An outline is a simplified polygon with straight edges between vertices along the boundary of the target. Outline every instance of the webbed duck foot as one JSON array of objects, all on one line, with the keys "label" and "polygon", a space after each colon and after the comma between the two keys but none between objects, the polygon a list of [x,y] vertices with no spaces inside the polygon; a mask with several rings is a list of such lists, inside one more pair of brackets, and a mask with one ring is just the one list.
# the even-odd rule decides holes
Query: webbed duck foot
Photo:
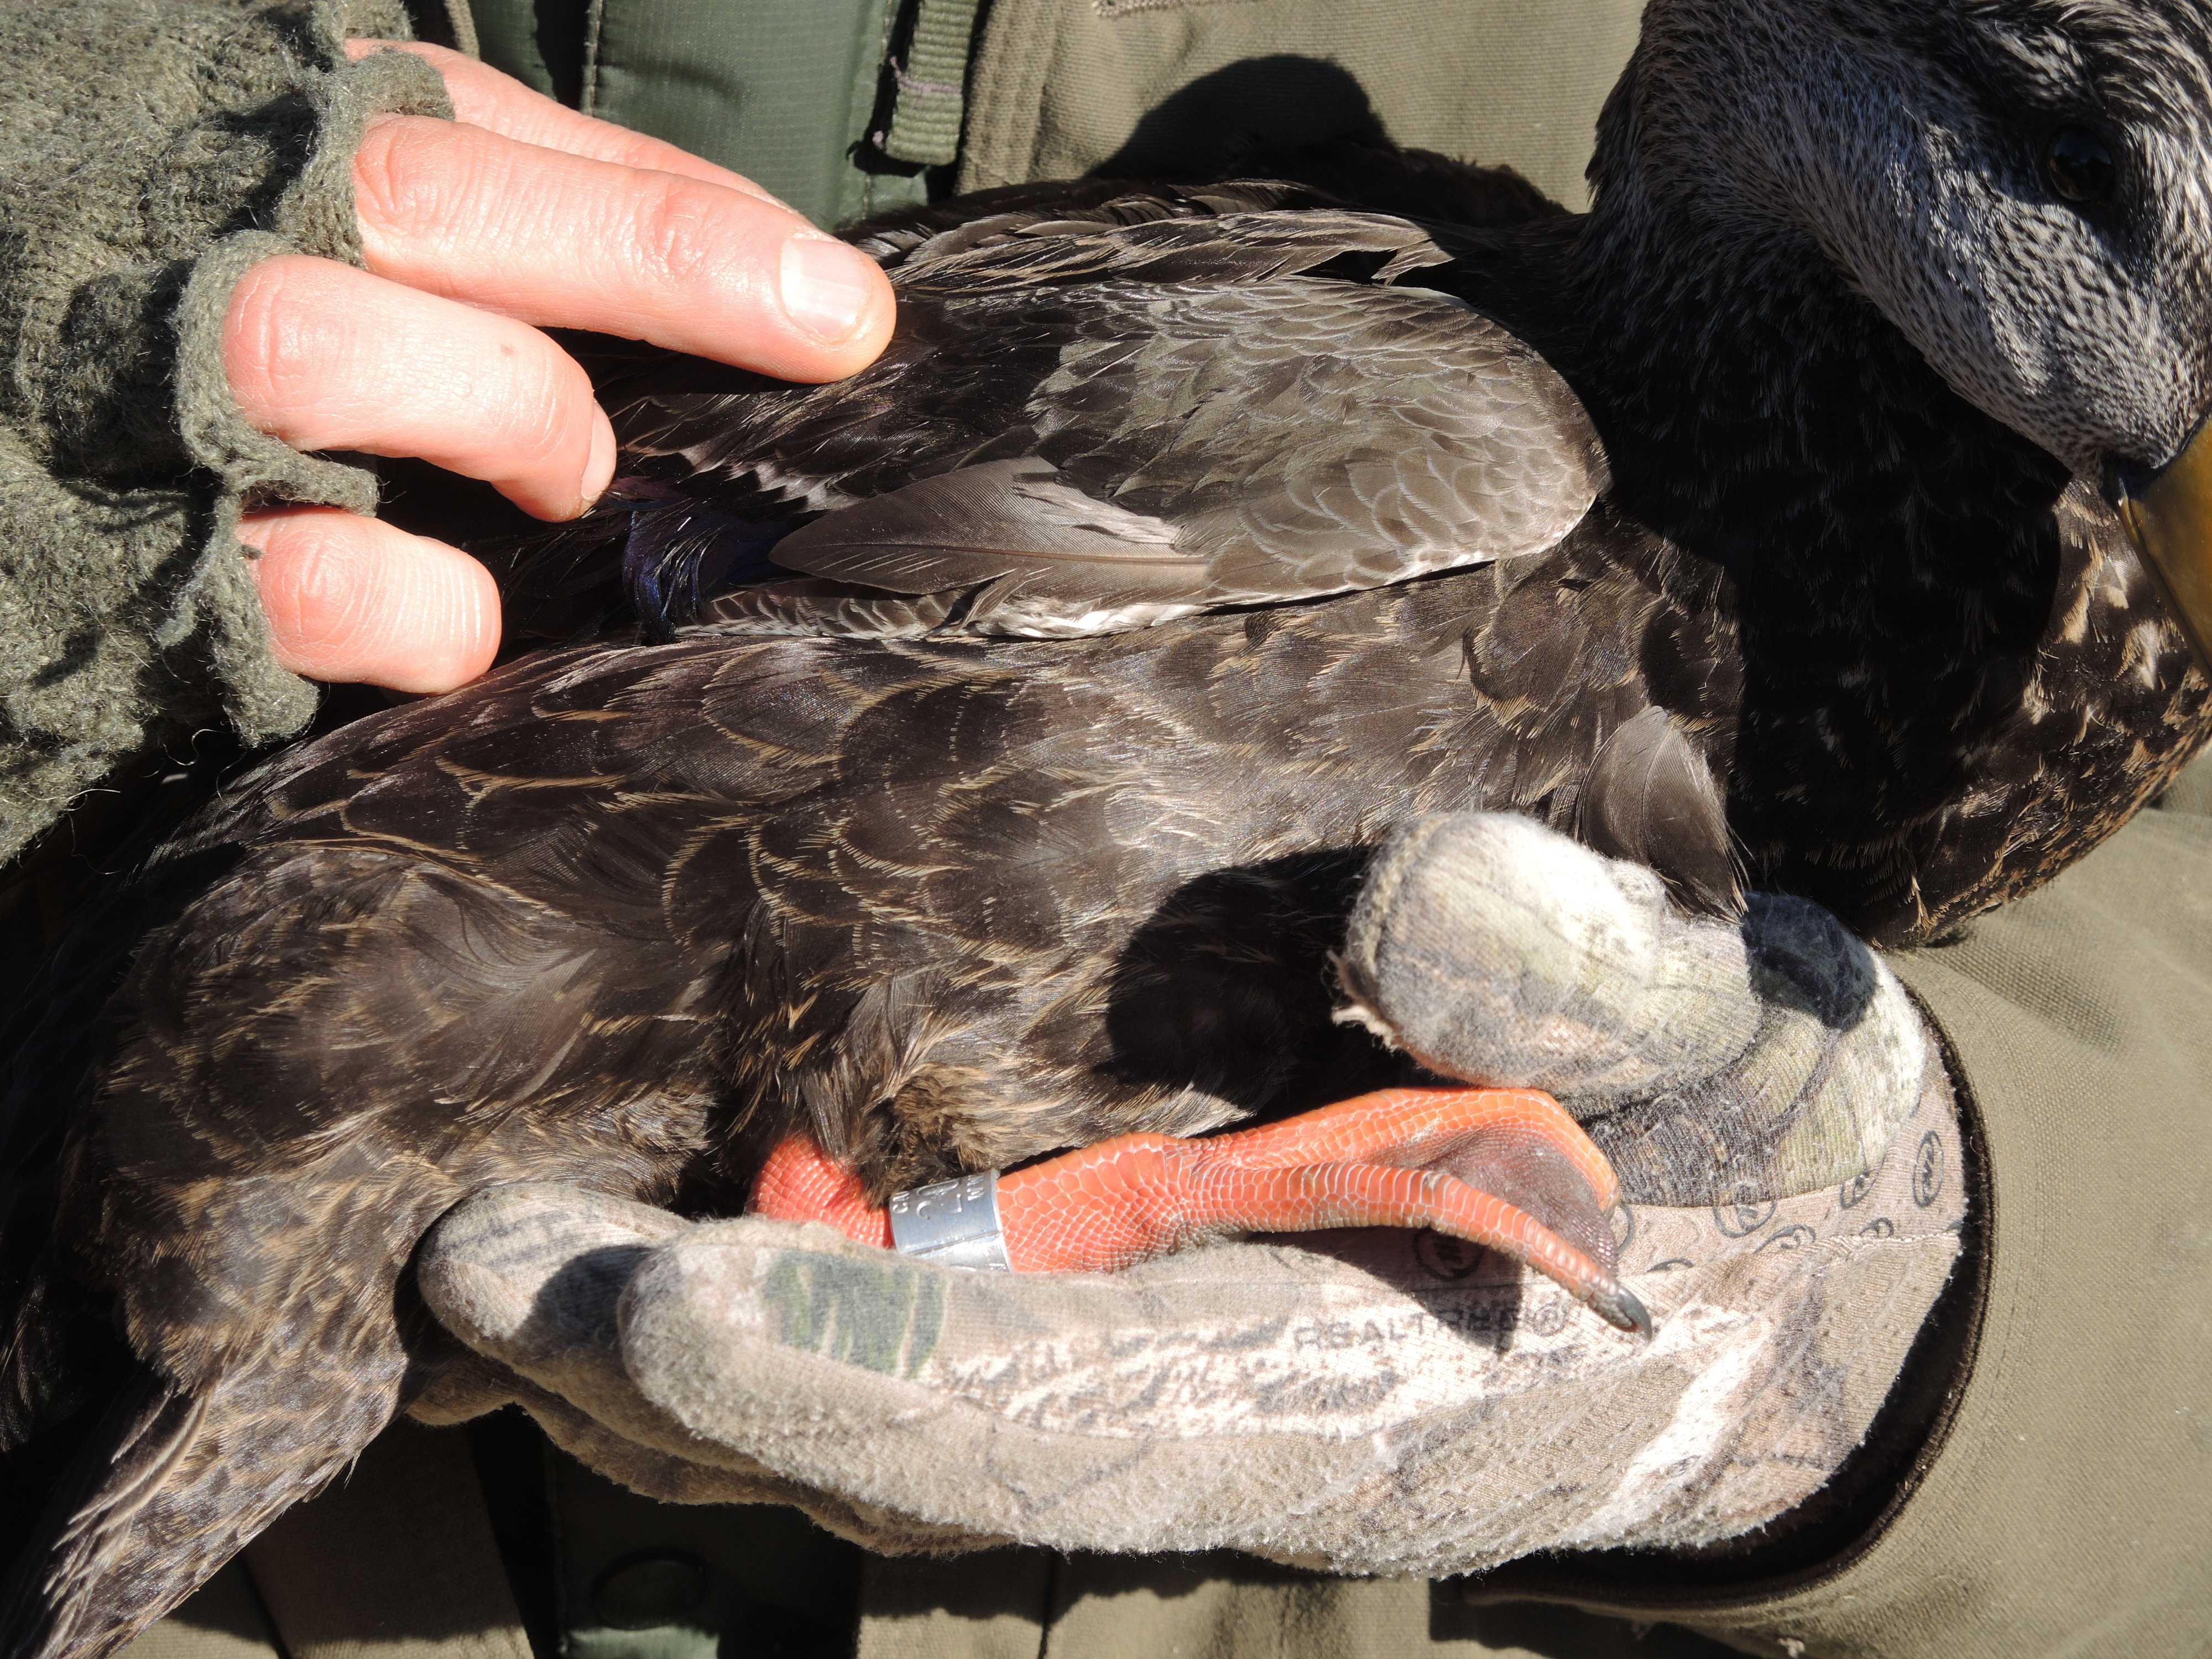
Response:
[{"label": "webbed duck foot", "polygon": [[[1516,1089],[1387,1089],[1261,1127],[1200,1139],[1129,1133],[1000,1176],[995,1195],[1006,1261],[1017,1271],[1110,1271],[1228,1235],[1372,1225],[1430,1229],[1500,1251],[1547,1275],[1618,1328],[1651,1333],[1650,1315],[1614,1278],[1614,1239],[1607,1217],[1618,1192],[1605,1157],[1549,1095]],[[775,1148],[754,1191],[754,1211],[783,1218],[825,1220],[860,1242],[891,1246],[889,1212],[867,1204],[858,1178],[830,1160],[811,1139],[795,1135]]]}]

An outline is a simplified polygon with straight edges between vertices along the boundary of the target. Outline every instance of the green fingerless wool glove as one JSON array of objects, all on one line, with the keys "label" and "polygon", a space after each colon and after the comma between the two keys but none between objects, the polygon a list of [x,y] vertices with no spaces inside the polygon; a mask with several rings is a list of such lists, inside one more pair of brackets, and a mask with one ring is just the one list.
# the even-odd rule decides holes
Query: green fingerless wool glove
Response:
[{"label": "green fingerless wool glove", "polygon": [[253,744],[295,732],[313,713],[313,688],[274,664],[237,520],[245,508],[283,501],[374,511],[377,483],[368,470],[295,453],[240,420],[222,373],[220,336],[232,286],[252,264],[276,252],[303,252],[359,264],[349,165],[365,122],[380,111],[450,115],[441,82],[427,64],[399,52],[347,62],[345,35],[409,33],[400,3],[268,5],[222,0],[14,0],[0,10],[0,53],[10,68],[0,94],[0,328],[9,362],[0,415],[0,859],[10,856],[107,772],[150,744],[222,722]]}]

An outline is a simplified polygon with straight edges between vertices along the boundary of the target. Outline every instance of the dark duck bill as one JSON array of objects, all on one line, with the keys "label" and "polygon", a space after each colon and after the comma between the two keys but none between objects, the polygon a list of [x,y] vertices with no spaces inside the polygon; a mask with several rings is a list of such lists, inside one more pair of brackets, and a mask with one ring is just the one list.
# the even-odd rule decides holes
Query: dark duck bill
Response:
[{"label": "dark duck bill", "polygon": [[[1328,974],[1375,848],[1431,813],[1516,813],[1653,870],[1685,908],[1740,914],[1747,887],[1817,901],[1869,940],[1911,945],[2044,882],[2124,823],[2204,742],[2207,691],[2130,531],[2202,639],[2205,459],[2190,442],[2212,403],[2212,33],[2203,3],[2137,0],[1659,0],[1603,124],[1586,219],[1407,177],[1350,207],[1281,180],[1178,191],[1086,180],[938,208],[870,234],[901,288],[901,331],[881,363],[838,386],[794,388],[640,348],[600,365],[631,498],[544,543],[549,638],[600,609],[591,573],[629,556],[647,635],[524,657],[458,694],[371,716],[240,779],[86,921],[18,1018],[0,1111],[0,1454],[62,1473],[0,1595],[0,1651],[27,1659],[110,1652],[347,1464],[456,1355],[407,1291],[410,1255],[451,1206],[497,1184],[549,1181],[726,1212],[772,1146],[836,1187],[820,1204],[883,1238],[881,1200],[956,1174],[997,1169],[1009,1265],[1096,1266],[1239,1229],[1395,1218],[1514,1248],[1620,1327],[1645,1323],[1613,1281],[1603,1214],[1613,1179],[1577,1127],[1504,1090],[1449,1091],[1333,1016]],[[1066,1226],[1064,1188],[1117,1193]]]}]

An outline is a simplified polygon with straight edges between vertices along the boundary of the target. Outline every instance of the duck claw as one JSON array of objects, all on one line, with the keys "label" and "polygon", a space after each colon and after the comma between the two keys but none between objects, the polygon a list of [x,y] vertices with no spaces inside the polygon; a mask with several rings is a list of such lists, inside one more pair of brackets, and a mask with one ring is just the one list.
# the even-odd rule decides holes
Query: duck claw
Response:
[{"label": "duck claw", "polygon": [[1655,1334],[1656,1322],[1642,1300],[1617,1282],[1583,1298],[1587,1305],[1614,1328],[1650,1339]]}]

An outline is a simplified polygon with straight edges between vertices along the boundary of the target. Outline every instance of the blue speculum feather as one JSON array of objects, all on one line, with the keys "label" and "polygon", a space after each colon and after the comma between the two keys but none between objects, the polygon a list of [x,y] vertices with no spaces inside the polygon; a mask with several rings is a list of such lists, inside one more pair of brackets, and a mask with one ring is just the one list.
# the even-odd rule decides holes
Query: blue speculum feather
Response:
[{"label": "blue speculum feather", "polygon": [[673,638],[677,629],[697,620],[708,599],[730,589],[789,577],[792,573],[772,562],[771,550],[796,526],[788,520],[757,520],[736,517],[689,496],[645,495],[655,486],[626,479],[617,489],[632,500],[629,530],[623,557],[623,584],[647,641],[659,644]]}]

